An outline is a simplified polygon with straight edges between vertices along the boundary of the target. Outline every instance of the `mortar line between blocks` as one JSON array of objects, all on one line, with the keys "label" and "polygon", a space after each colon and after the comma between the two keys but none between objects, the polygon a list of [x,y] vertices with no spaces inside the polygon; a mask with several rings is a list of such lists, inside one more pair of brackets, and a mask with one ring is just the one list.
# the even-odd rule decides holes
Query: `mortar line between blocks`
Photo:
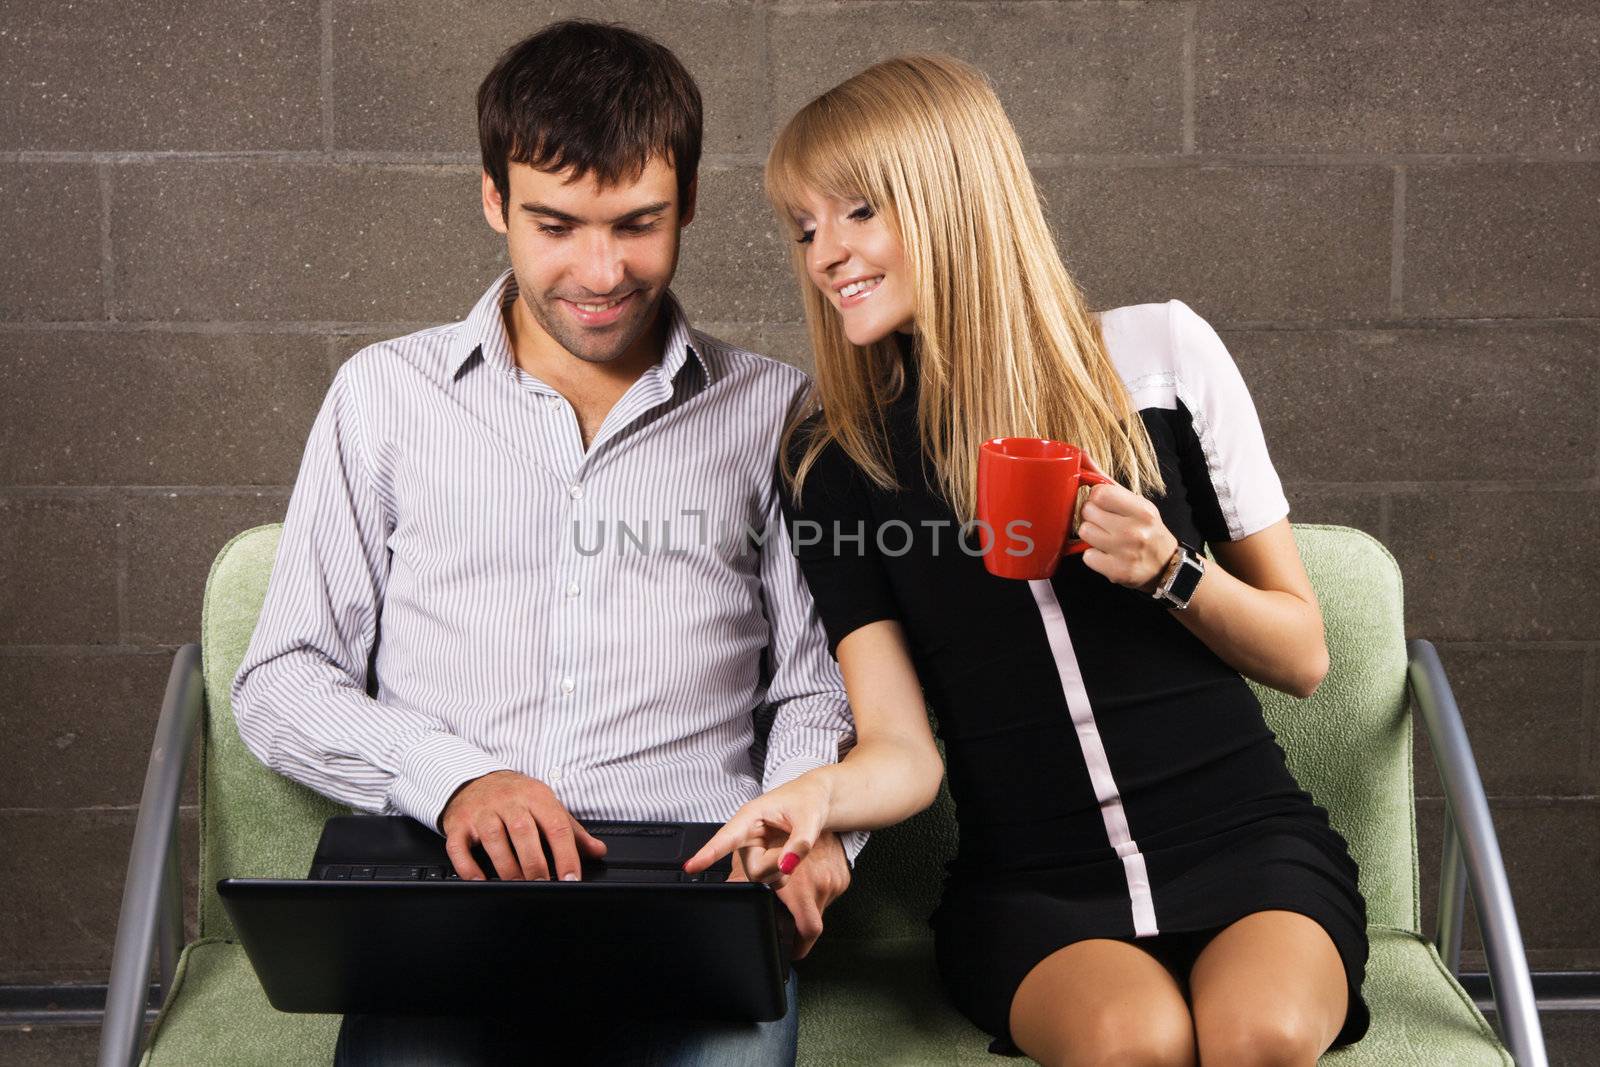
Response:
[{"label": "mortar line between blocks", "polygon": [[106,321],[116,321],[115,289],[114,280],[115,261],[113,252],[111,215],[112,207],[112,163],[102,162],[96,165],[96,173],[99,192],[100,212],[100,222],[103,317]]},{"label": "mortar line between blocks", "polygon": [[333,0],[322,0],[320,11],[321,26],[319,86],[322,148],[327,153],[332,153],[334,146],[333,87],[333,56],[334,46],[333,23]]},{"label": "mortar line between blocks", "polygon": [[1394,176],[1391,244],[1390,311],[1392,316],[1399,317],[1403,314],[1403,267],[1407,173],[1406,164],[1395,165]]},{"label": "mortar line between blocks", "polygon": [[1196,149],[1195,53],[1196,49],[1195,30],[1196,8],[1191,4],[1185,7],[1183,15],[1183,34],[1180,67],[1182,106],[1181,129],[1181,152],[1185,155],[1193,155]]}]

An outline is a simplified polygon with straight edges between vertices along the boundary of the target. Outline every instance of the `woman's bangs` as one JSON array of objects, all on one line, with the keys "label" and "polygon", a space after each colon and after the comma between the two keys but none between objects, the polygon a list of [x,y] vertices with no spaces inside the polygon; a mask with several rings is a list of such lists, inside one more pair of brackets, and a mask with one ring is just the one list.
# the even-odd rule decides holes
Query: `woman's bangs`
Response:
[{"label": "woman's bangs", "polygon": [[837,117],[824,111],[826,97],[815,100],[795,116],[782,130],[769,155],[765,177],[767,195],[775,207],[791,216],[804,211],[803,201],[812,194],[844,200],[869,197],[863,165],[853,148],[858,141]]}]

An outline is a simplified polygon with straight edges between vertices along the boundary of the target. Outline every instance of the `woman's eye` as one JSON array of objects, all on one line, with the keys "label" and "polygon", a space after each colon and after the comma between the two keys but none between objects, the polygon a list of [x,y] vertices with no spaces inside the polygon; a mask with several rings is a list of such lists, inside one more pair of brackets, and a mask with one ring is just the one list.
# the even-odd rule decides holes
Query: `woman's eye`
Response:
[{"label": "woman's eye", "polygon": [[815,230],[810,231],[802,231],[801,236],[797,239],[797,243],[804,244],[811,243]]},{"label": "woman's eye", "polygon": [[874,217],[875,213],[870,205],[863,205],[851,213],[848,217],[853,220],[864,221]]}]

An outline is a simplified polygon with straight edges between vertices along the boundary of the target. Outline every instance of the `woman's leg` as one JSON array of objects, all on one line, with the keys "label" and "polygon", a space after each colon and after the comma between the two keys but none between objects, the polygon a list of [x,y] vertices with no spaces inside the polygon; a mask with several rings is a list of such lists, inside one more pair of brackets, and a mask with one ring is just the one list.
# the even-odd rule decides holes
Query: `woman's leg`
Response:
[{"label": "woman's leg", "polygon": [[1178,982],[1161,961],[1147,951],[1123,940],[1095,939],[1073,943],[1047,957],[1028,973],[1013,999],[1009,1015],[1012,1038],[1019,1048],[1045,1067],[1090,1067],[1101,1064],[1131,1067],[1194,1067],[1196,1052],[1192,1019]]},{"label": "woman's leg", "polygon": [[1312,1067],[1340,1031],[1347,1012],[1348,990],[1344,968],[1332,940],[1320,924],[1300,913],[1275,910],[1252,913],[1221,930],[1200,953],[1188,977],[1201,1067],[1220,1065],[1227,1067]]}]

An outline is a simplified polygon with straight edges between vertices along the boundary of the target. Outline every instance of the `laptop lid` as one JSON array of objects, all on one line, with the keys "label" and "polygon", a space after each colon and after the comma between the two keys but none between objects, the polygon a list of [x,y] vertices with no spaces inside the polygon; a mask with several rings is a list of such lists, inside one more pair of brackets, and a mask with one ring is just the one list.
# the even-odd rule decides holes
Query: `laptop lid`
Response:
[{"label": "laptop lid", "polygon": [[[717,830],[715,824],[585,822],[586,827],[609,844],[605,862],[585,865],[585,881],[463,881],[412,876],[412,869],[449,864],[440,835],[402,816],[343,816],[328,820],[307,879],[222,879],[216,888],[272,1006],[285,1012],[423,1014],[528,1013],[531,1004],[557,1014],[633,1018],[661,1017],[764,1021],[783,1017],[793,923],[787,909],[765,884],[682,880],[681,863]],[[323,877],[331,867],[372,867],[371,877]]]}]

